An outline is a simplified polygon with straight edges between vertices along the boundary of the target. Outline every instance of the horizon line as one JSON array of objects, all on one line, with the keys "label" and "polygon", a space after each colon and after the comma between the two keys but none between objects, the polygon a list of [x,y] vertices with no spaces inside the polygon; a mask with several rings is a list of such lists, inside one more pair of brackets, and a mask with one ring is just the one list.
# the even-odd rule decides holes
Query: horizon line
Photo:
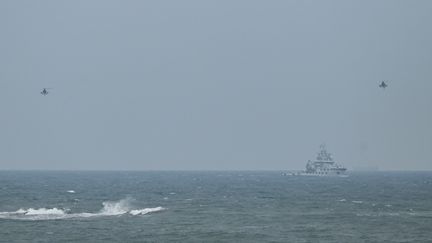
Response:
[{"label": "horizon line", "polygon": [[[297,171],[301,171],[303,170],[283,169],[0,169],[0,172],[11,171],[17,171],[28,172],[32,171],[47,172],[276,172]],[[347,172],[432,172],[432,169],[373,169],[369,170],[350,170]]]}]

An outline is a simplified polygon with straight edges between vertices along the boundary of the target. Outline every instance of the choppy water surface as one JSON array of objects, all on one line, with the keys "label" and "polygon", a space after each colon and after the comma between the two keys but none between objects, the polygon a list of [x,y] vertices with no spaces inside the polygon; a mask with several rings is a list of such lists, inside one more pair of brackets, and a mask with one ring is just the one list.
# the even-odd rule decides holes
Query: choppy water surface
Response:
[{"label": "choppy water surface", "polygon": [[25,172],[3,171],[0,175],[0,242],[220,242],[432,242],[432,172],[393,172],[355,173],[346,178],[306,177],[282,176],[280,172]]}]

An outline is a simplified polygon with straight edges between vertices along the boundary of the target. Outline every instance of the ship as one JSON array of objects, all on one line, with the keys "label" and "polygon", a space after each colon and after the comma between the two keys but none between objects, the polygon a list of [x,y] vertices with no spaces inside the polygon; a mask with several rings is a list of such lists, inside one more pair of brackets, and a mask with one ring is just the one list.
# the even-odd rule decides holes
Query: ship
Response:
[{"label": "ship", "polygon": [[327,152],[325,144],[322,144],[315,160],[313,161],[309,160],[306,165],[306,169],[304,171],[296,172],[284,173],[284,175],[290,175],[311,176],[335,176],[346,177],[348,176],[347,172],[347,168],[339,164],[334,161],[331,154]]}]

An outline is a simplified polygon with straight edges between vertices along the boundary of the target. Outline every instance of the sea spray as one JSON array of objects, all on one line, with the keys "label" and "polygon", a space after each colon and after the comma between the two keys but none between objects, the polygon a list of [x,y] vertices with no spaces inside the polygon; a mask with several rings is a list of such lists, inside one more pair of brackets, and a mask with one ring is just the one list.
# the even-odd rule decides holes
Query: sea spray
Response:
[{"label": "sea spray", "polygon": [[128,198],[115,202],[111,201],[103,202],[103,207],[100,212],[101,215],[118,215],[128,213],[126,212],[130,211],[130,199]]}]

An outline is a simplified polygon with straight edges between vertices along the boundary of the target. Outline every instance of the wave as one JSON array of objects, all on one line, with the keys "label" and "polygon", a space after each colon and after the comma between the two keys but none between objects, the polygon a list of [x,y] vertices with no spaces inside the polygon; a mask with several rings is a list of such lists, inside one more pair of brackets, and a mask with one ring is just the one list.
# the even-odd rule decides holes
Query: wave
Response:
[{"label": "wave", "polygon": [[432,216],[432,211],[414,211],[413,209],[409,209],[407,210],[400,210],[389,212],[382,211],[380,212],[368,212],[356,213],[356,216],[365,217],[381,217],[402,216],[406,217],[407,216],[416,217],[431,218]]},{"label": "wave", "polygon": [[107,216],[112,216],[128,214],[133,216],[140,215],[144,215],[150,213],[158,212],[166,209],[161,207],[134,209],[130,206],[129,199],[123,199],[119,201],[110,201],[102,203],[103,207],[99,212],[93,213],[86,212],[78,213],[70,213],[70,209],[52,208],[40,208],[36,209],[32,208],[25,209],[21,208],[16,211],[10,212],[0,212],[0,219],[27,220],[55,220],[62,219],[81,218],[85,218]]},{"label": "wave", "polygon": [[380,212],[376,213],[374,212],[370,212],[368,213],[357,213],[356,216],[361,217],[393,217],[402,216],[402,213],[398,212]]},{"label": "wave", "polygon": [[36,209],[30,208],[26,210],[22,209],[19,209],[19,210],[15,212],[19,212],[26,215],[64,215],[65,213],[65,211],[61,209],[55,208],[50,209],[42,208]]},{"label": "wave", "polygon": [[142,209],[134,210],[129,211],[130,214],[135,215],[142,215],[154,212],[156,212],[164,210],[164,208],[162,207],[156,207],[154,208],[146,208]]}]

